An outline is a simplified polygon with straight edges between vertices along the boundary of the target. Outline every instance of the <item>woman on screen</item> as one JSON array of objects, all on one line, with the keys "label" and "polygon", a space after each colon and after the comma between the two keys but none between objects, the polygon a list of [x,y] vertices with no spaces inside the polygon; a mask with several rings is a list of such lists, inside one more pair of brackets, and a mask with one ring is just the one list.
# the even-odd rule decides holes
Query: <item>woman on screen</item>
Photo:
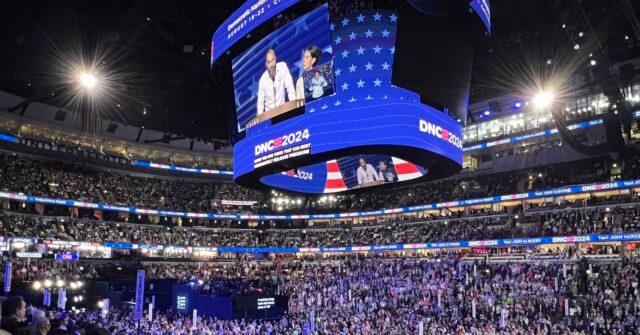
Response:
[{"label": "woman on screen", "polygon": [[[313,45],[308,47],[304,50],[303,57],[303,72],[308,70],[314,67],[317,63],[322,55],[322,50],[317,46]],[[302,73],[301,73],[296,83],[296,99],[305,99],[305,93],[303,77]]]},{"label": "woman on screen", "polygon": [[322,97],[324,94],[324,89],[328,84],[324,77],[320,75],[320,71],[316,71],[310,85],[310,90],[312,93],[312,97],[315,99]]}]

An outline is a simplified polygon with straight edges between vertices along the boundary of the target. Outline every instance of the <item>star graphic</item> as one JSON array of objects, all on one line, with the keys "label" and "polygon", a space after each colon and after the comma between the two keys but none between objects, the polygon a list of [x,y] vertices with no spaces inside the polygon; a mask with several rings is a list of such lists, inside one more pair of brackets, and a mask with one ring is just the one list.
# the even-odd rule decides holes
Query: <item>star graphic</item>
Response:
[{"label": "star graphic", "polygon": [[381,82],[383,82],[377,78],[376,79],[376,80],[372,82],[374,82],[374,86],[379,87],[381,86]]},{"label": "star graphic", "polygon": [[323,110],[328,108],[329,107],[325,104],[321,106],[321,110],[322,108]]},{"label": "star graphic", "polygon": [[373,15],[374,20],[376,21],[380,21],[381,17],[382,16],[378,13],[377,13]]},{"label": "star graphic", "polygon": [[372,65],[369,61],[366,65],[365,63],[366,70],[368,71],[372,70],[373,64]]},{"label": "star graphic", "polygon": [[360,23],[364,22],[364,18],[365,18],[361,13],[357,18],[358,23]]},{"label": "star graphic", "polygon": [[341,72],[341,70],[342,69],[338,68],[333,72],[335,72],[335,76],[340,76]]},{"label": "star graphic", "polygon": [[331,23],[330,26],[330,30],[333,31],[335,27],[335,24]]},{"label": "star graphic", "polygon": [[345,84],[344,82],[341,86],[343,91],[349,90],[348,89],[349,84],[345,82]]},{"label": "star graphic", "polygon": [[333,104],[336,106],[340,106],[342,104],[340,100],[338,100]]},{"label": "star graphic", "polygon": [[390,17],[391,22],[397,22],[397,16],[394,14],[393,13]]},{"label": "star graphic", "polygon": [[385,97],[384,95],[383,99],[388,99],[388,97],[385,93]]},{"label": "star graphic", "polygon": [[373,49],[375,54],[379,54],[381,50],[381,49],[377,44]]},{"label": "star graphic", "polygon": [[389,64],[385,62],[385,63],[382,64],[383,70],[389,70],[390,66]]},{"label": "star graphic", "polygon": [[342,38],[338,36],[335,40],[335,44],[337,45],[341,43]]},{"label": "star graphic", "polygon": [[354,102],[358,100],[353,97],[352,97],[347,101],[352,102]]},{"label": "star graphic", "polygon": [[386,30],[382,31],[383,38],[384,37],[389,37],[390,32],[385,29]]},{"label": "star graphic", "polygon": [[357,87],[359,88],[363,88],[365,82],[361,79],[357,82]]},{"label": "star graphic", "polygon": [[355,72],[355,71],[357,67],[358,66],[356,66],[352,64],[349,68],[350,72],[350,73]]},{"label": "star graphic", "polygon": [[365,32],[365,36],[368,38],[371,38],[373,35],[373,31],[371,31],[370,29]]},{"label": "star graphic", "polygon": [[311,108],[309,111],[309,113],[311,113],[315,112],[315,108]]},{"label": "star graphic", "polygon": [[372,100],[373,99],[370,95],[366,95],[368,96],[364,99],[367,100]]},{"label": "star graphic", "polygon": [[344,18],[342,22],[342,26],[344,27],[348,25],[349,24],[349,20],[346,18]]},{"label": "star graphic", "polygon": [[354,40],[355,39],[357,34],[355,32],[351,32],[351,34],[349,36],[350,40]]},{"label": "star graphic", "polygon": [[390,53],[393,54],[395,53],[395,47],[391,47],[390,49]]},{"label": "star graphic", "polygon": [[349,55],[349,51],[345,50],[342,52],[342,57],[344,58],[348,58],[346,57]]},{"label": "star graphic", "polygon": [[365,49],[361,47],[360,46],[357,50],[357,52],[360,56],[361,55],[364,53]]}]

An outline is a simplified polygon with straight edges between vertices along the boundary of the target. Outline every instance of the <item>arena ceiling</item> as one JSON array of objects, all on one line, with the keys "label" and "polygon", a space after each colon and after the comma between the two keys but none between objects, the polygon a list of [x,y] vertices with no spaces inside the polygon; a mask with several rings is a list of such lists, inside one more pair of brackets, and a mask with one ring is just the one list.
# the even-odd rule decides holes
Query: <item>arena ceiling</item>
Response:
[{"label": "arena ceiling", "polygon": [[[60,80],[57,76],[60,58],[83,56],[90,59],[95,52],[104,53],[104,61],[123,74],[118,98],[100,112],[106,117],[131,124],[197,138],[212,139],[226,139],[229,95],[212,77],[209,68],[209,47],[212,34],[216,27],[241,4],[243,0],[135,1],[57,1],[14,1],[5,5],[0,17],[0,89],[41,101],[56,103]],[[511,88],[488,84],[496,74],[496,66],[504,65],[503,58],[519,59],[521,54],[533,54],[537,60],[552,58],[550,44],[560,45],[560,49],[581,41],[597,46],[594,50],[613,60],[637,54],[640,29],[637,18],[640,4],[629,0],[600,1],[596,0],[533,1],[511,0],[493,0],[492,5],[492,37],[477,43],[471,91],[471,102],[496,96]],[[576,37],[582,31],[584,36]]]}]

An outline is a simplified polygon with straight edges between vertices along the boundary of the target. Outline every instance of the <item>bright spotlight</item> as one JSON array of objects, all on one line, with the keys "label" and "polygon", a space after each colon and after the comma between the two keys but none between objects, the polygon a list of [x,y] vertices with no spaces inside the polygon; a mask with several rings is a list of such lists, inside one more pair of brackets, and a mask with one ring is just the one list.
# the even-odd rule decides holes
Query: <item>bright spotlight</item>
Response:
[{"label": "bright spotlight", "polygon": [[48,279],[44,281],[44,285],[47,289],[48,288],[52,286],[52,284],[51,280],[48,280]]},{"label": "bright spotlight", "polygon": [[56,282],[56,286],[59,287],[59,288],[64,286],[65,282],[63,280],[59,279]]},{"label": "bright spotlight", "polygon": [[547,107],[551,104],[553,98],[553,94],[549,92],[545,91],[543,91],[539,93],[534,97],[533,101],[537,108],[543,109]]},{"label": "bright spotlight", "polygon": [[42,286],[42,285],[39,281],[35,281],[32,286],[34,290],[40,290]]},{"label": "bright spotlight", "polygon": [[92,89],[97,84],[98,80],[96,76],[90,73],[85,72],[80,75],[79,79],[82,86],[88,89]]}]

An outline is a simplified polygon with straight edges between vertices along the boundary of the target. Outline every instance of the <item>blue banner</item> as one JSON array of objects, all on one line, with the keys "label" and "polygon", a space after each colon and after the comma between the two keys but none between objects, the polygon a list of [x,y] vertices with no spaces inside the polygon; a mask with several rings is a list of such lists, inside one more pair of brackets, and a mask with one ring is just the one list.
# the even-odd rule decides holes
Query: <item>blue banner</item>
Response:
[{"label": "blue banner", "polygon": [[134,321],[138,321],[142,319],[142,317],[144,306],[144,298],[145,276],[145,270],[141,269],[137,271],[136,288],[135,298]]},{"label": "blue banner", "polygon": [[11,288],[12,272],[12,263],[8,260],[5,264],[5,270],[4,268],[5,273],[4,280],[4,293],[9,293]]}]

